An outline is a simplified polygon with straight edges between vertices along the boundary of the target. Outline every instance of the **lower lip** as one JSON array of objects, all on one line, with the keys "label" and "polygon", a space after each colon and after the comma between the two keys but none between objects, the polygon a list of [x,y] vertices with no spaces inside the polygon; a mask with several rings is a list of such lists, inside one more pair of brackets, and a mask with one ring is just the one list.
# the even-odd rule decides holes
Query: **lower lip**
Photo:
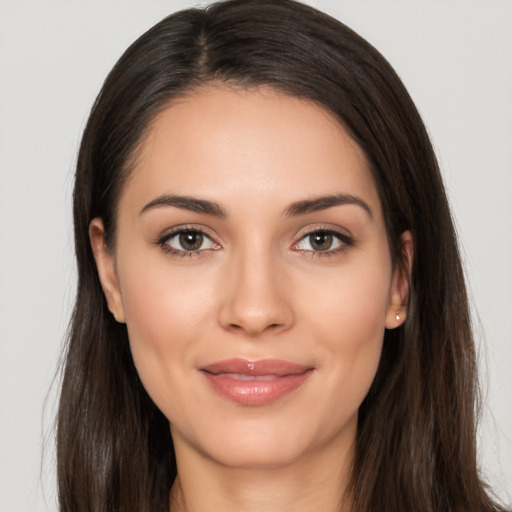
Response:
[{"label": "lower lip", "polygon": [[246,405],[265,405],[273,402],[279,399],[303,385],[308,378],[312,375],[313,370],[308,370],[302,373],[280,376],[276,376],[267,380],[240,380],[223,375],[217,375],[203,371],[203,373],[214,390],[222,396],[236,403]]}]

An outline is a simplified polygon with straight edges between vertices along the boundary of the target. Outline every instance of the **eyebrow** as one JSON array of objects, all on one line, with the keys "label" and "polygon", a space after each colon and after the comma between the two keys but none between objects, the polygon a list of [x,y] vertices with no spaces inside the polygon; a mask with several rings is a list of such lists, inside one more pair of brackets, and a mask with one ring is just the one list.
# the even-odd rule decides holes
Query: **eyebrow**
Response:
[{"label": "eyebrow", "polygon": [[323,210],[333,207],[343,205],[355,205],[360,207],[373,219],[373,214],[371,209],[367,203],[359,197],[348,194],[335,194],[333,195],[323,196],[296,202],[292,204],[286,209],[285,214],[287,216],[297,216]]},{"label": "eyebrow", "polygon": [[212,201],[189,196],[171,195],[161,195],[144,206],[139,214],[141,215],[150,210],[161,207],[173,207],[223,218],[227,217],[226,211],[218,204]]},{"label": "eyebrow", "polygon": [[[173,207],[204,214],[210,215],[221,218],[227,218],[227,211],[217,203],[209,200],[201,199],[190,196],[172,195],[165,194],[158,197],[151,201],[142,208],[140,215],[151,210],[162,207]],[[360,207],[373,219],[373,214],[371,209],[367,203],[359,197],[348,194],[333,194],[335,195],[322,196],[310,199],[298,201],[291,204],[285,211],[285,216],[289,217],[293,217],[315,212],[342,205],[356,205]]]}]

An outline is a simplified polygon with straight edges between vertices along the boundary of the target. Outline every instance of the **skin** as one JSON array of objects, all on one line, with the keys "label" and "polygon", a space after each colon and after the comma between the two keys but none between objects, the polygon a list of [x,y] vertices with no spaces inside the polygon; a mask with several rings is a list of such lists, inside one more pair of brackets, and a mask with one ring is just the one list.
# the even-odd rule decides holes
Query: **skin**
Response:
[{"label": "skin", "polygon": [[[115,248],[105,247],[102,219],[94,219],[90,227],[91,241],[108,306],[117,320],[126,323],[135,364],[148,393],[169,420],[175,446],[179,475],[170,495],[172,511],[329,511],[350,510],[350,502],[344,492],[349,480],[357,423],[357,411],[375,376],[381,352],[384,328],[397,328],[406,318],[407,280],[403,271],[392,263],[379,197],[362,151],[332,116],[313,103],[263,89],[249,91],[207,86],[168,107],[155,120],[141,146],[135,168],[120,197]],[[250,360],[281,359],[315,368],[302,386],[270,404],[255,406],[239,405],[215,392],[198,369],[213,362],[237,357]],[[369,211],[359,204],[344,204],[296,215],[286,214],[291,204],[335,193],[351,195],[368,205]],[[225,211],[223,217],[169,205],[146,206],[166,193],[213,201]],[[184,251],[177,236],[166,237],[179,227],[206,232],[198,251]],[[311,230],[336,230],[330,250],[312,245]],[[405,255],[411,259],[412,241],[408,232],[401,236]]]}]

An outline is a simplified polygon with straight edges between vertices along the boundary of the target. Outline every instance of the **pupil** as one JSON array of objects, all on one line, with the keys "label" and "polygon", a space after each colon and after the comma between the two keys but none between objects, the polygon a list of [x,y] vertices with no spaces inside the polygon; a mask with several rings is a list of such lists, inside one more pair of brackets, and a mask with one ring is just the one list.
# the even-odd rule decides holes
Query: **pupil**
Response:
[{"label": "pupil", "polygon": [[203,237],[200,233],[194,232],[185,232],[180,234],[179,239],[180,245],[186,250],[193,251],[198,249],[202,246]]},{"label": "pupil", "polygon": [[331,248],[333,240],[333,236],[326,232],[317,232],[310,236],[310,241],[311,245],[315,250],[320,251],[325,251]]}]

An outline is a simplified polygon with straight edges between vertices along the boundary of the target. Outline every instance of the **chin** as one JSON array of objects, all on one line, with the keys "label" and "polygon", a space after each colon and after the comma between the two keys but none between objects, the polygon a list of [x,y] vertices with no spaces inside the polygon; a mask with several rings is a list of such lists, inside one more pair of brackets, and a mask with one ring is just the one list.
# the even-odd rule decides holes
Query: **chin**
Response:
[{"label": "chin", "polygon": [[[308,417],[296,418],[260,418],[245,420],[223,417],[216,422],[210,419],[207,429],[196,430],[192,437],[188,437],[188,445],[208,459],[226,467],[249,469],[284,468],[308,460],[311,454],[322,452],[348,450],[353,446],[357,425],[357,413],[345,422],[344,427],[340,429],[327,422],[313,422]],[[171,429],[173,436],[182,436],[176,429]]]},{"label": "chin", "polygon": [[293,464],[301,458],[308,450],[305,444],[289,442],[282,438],[264,439],[256,439],[251,435],[247,440],[226,440],[226,443],[218,444],[209,450],[208,457],[227,467],[243,469],[258,469],[281,468],[289,466]]}]

